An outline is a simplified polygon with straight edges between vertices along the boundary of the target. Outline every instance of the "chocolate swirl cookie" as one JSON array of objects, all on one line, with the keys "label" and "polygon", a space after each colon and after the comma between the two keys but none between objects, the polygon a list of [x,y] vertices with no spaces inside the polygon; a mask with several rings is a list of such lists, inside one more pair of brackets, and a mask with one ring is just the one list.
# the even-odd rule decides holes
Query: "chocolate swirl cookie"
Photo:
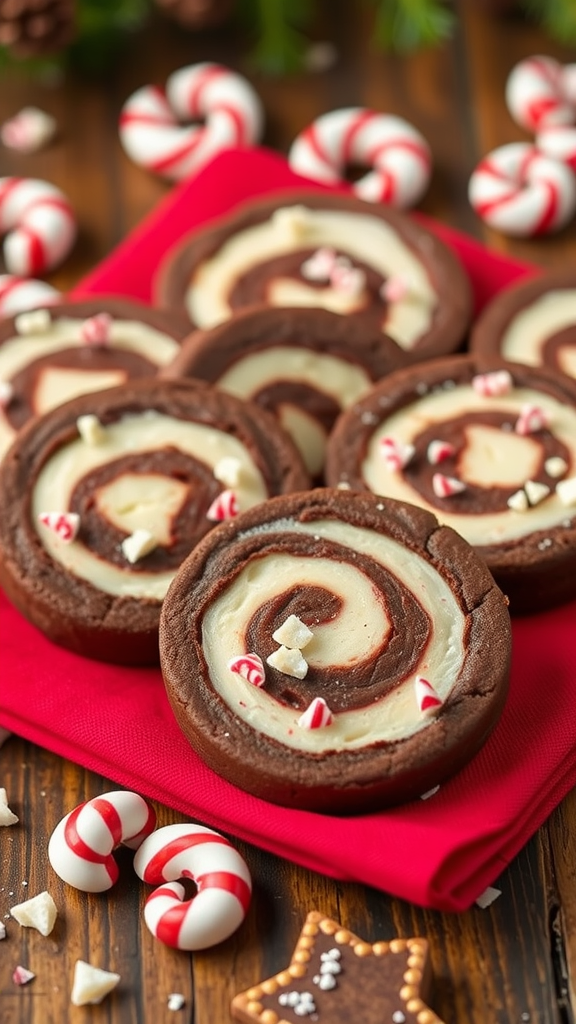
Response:
[{"label": "chocolate swirl cookie", "polygon": [[8,448],[20,428],[34,415],[39,415],[79,395],[115,386],[134,378],[153,375],[176,355],[180,342],[190,331],[190,323],[186,315],[150,308],[139,302],[107,296],[87,300],[64,302],[15,315],[0,322],[0,457]]},{"label": "chocolate swirl cookie", "polygon": [[163,605],[160,629],[161,665],[169,699],[181,728],[204,761],[225,778],[256,795],[280,804],[323,811],[349,813],[415,798],[458,770],[480,748],[499,717],[507,692],[510,634],[507,604],[486,567],[463,539],[422,509],[362,493],[320,489],[270,500],[216,529],[197,546],[178,571]]},{"label": "chocolate swirl cookie", "polygon": [[181,561],[214,524],[272,496],[307,487],[308,477],[292,442],[270,414],[199,382],[146,379],[78,398],[27,424],[0,466],[0,582],[20,612],[57,643],[90,657],[120,663],[146,664],[158,661],[158,626],[161,603]]},{"label": "chocolate swirl cookie", "polygon": [[275,413],[298,447],[312,477],[319,477],[323,470],[327,437],[338,415],[369,389],[374,382],[407,362],[398,346],[379,330],[366,330],[356,321],[319,308],[299,308],[285,309],[259,306],[241,310],[230,319],[211,329],[194,331],[184,342],[176,357],[159,375],[166,378],[192,377],[206,380],[241,398],[253,401]]},{"label": "chocolate swirl cookie", "polygon": [[420,505],[462,534],[480,553],[510,601],[511,613],[534,612],[576,597],[576,382],[554,371],[495,360],[487,361],[476,355],[432,361],[390,375],[338,419],[328,445],[326,476],[330,485],[363,489]]},{"label": "chocolate swirl cookie", "polygon": [[226,320],[243,306],[257,304],[286,307],[319,306],[357,320],[367,332],[382,331],[391,337],[410,362],[456,351],[463,340],[471,315],[471,289],[466,275],[456,256],[435,236],[402,213],[386,205],[367,203],[353,197],[300,190],[250,202],[188,237],[168,254],[158,273],[155,289],[157,304],[186,311],[196,326],[206,329]]},{"label": "chocolate swirl cookie", "polygon": [[534,366],[544,365],[576,378],[576,271],[571,270],[544,273],[523,280],[501,291],[485,308],[473,327],[470,343],[471,350],[489,357],[498,356],[505,359]]}]

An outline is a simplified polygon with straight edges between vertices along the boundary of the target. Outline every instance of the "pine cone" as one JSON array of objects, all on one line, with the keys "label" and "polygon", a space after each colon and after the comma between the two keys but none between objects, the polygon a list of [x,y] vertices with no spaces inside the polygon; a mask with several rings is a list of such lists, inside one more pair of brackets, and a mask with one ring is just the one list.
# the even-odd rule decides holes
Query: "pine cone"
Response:
[{"label": "pine cone", "polygon": [[76,0],[0,0],[0,45],[6,47],[17,58],[41,57],[56,53],[65,48],[74,38],[76,31]]},{"label": "pine cone", "polygon": [[234,0],[156,0],[157,6],[165,13],[183,27],[189,29],[201,29],[215,26],[224,22],[230,14],[234,5]]}]

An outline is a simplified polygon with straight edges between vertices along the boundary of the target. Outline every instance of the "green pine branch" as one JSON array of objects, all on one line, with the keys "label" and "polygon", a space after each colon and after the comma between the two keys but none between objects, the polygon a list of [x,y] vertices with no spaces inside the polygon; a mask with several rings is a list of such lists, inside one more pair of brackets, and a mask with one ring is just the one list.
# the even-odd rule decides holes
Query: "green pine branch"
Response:
[{"label": "green pine branch", "polygon": [[572,46],[576,44],[576,0],[522,0],[522,5],[527,15],[539,24],[552,39],[563,44]]},{"label": "green pine branch", "polygon": [[455,14],[448,8],[442,0],[367,0],[377,9],[372,40],[382,49],[399,53],[407,53],[422,47],[437,45],[452,35],[456,20]]}]

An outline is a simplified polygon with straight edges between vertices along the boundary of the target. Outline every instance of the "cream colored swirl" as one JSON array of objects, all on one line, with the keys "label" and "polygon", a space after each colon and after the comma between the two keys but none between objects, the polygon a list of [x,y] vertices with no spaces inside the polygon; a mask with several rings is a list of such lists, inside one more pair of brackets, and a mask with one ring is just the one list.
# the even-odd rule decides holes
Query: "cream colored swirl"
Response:
[{"label": "cream colored swirl", "polygon": [[[543,349],[549,338],[569,327],[576,328],[576,289],[555,289],[543,295],[516,314],[502,337],[501,352],[505,359],[535,366],[544,364]],[[567,345],[560,347],[557,358],[562,372],[576,378],[576,347]]]},{"label": "cream colored swirl", "polygon": [[[259,731],[290,748],[311,752],[321,752],[359,749],[370,743],[399,740],[425,728],[429,720],[419,712],[414,694],[415,674],[424,674],[444,701],[458,680],[465,657],[465,615],[445,580],[425,558],[378,532],[333,520],[319,520],[309,524],[284,519],[250,531],[250,535],[269,531],[309,535],[314,539],[327,539],[351,551],[370,558],[405,582],[434,625],[419,667],[375,704],[337,713],[329,728],[310,730],[300,728],[297,723],[301,713],[274,700],[263,687],[258,689],[228,670],[228,661],[232,656],[246,652],[245,630],[252,615],[275,596],[303,586],[319,586],[340,597],[345,610],[335,621],[318,627],[304,653],[310,666],[341,668],[344,678],[358,660],[385,646],[393,630],[376,587],[359,566],[326,558],[275,553],[252,558],[210,604],[202,620],[203,649],[212,685],[236,715]],[[316,695],[311,683],[310,700]]]}]

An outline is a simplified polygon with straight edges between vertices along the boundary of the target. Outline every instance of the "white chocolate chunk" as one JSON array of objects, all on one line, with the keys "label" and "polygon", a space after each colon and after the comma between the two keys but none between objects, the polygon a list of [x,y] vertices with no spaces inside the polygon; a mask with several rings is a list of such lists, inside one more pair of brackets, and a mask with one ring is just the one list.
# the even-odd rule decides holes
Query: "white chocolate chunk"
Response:
[{"label": "white chocolate chunk", "polygon": [[278,643],[288,648],[301,650],[313,639],[313,633],[300,618],[295,615],[290,615],[285,621],[272,635],[274,640]]},{"label": "white chocolate chunk", "polygon": [[100,421],[96,415],[89,414],[78,417],[77,421],[77,427],[80,435],[85,442],[90,445],[97,445],[102,444],[105,438],[105,431]]},{"label": "white chocolate chunk", "polygon": [[150,531],[143,529],[138,529],[123,541],[121,547],[126,558],[131,564],[135,563],[153,550],[158,544],[156,537]]},{"label": "white chocolate chunk", "polygon": [[476,905],[483,909],[487,908],[489,906],[502,894],[501,890],[491,886],[488,886],[475,901]]},{"label": "white chocolate chunk", "polygon": [[284,646],[281,646],[267,658],[267,664],[285,674],[300,679],[305,678],[308,670],[308,665],[298,649],[291,650]]},{"label": "white chocolate chunk", "polygon": [[43,333],[49,330],[51,325],[51,315],[49,310],[43,308],[21,313],[15,317],[15,328],[18,335],[29,335],[39,333]]},{"label": "white chocolate chunk", "polygon": [[19,819],[10,809],[8,805],[8,801],[6,789],[0,787],[0,826],[8,826],[17,823]]},{"label": "white chocolate chunk", "polygon": [[120,980],[120,975],[97,968],[82,960],[76,961],[71,1001],[76,1006],[100,1003],[106,995],[116,987]]},{"label": "white chocolate chunk", "polygon": [[36,896],[20,904],[10,908],[10,915],[22,926],[35,928],[44,936],[49,935],[53,929],[58,913],[56,905],[52,897],[46,890]]},{"label": "white chocolate chunk", "polygon": [[563,506],[571,506],[576,505],[576,477],[572,477],[558,483],[556,487],[556,493]]},{"label": "white chocolate chunk", "polygon": [[215,478],[229,488],[236,488],[239,484],[242,471],[242,464],[240,460],[234,457],[228,456],[219,460],[214,467],[213,474]]},{"label": "white chocolate chunk", "polygon": [[550,493],[550,488],[546,485],[537,481],[528,480],[524,487],[526,494],[531,506],[537,505],[547,497]]},{"label": "white chocolate chunk", "polygon": [[170,993],[168,997],[167,1004],[168,1009],[175,1011],[179,1010],[183,1008],[185,1004],[185,997],[180,993]]},{"label": "white chocolate chunk", "polygon": [[529,507],[528,499],[526,493],[522,488],[510,496],[507,502],[508,507],[513,510],[519,512],[527,511]]},{"label": "white chocolate chunk", "polygon": [[14,391],[13,385],[7,380],[0,379],[0,408],[6,408],[10,403],[13,397]]},{"label": "white chocolate chunk", "polygon": [[291,207],[281,207],[272,214],[272,220],[275,226],[279,228],[281,234],[291,241],[297,242],[303,240],[306,236],[309,227],[310,221],[309,211],[302,205],[296,205]]},{"label": "white chocolate chunk", "polygon": [[561,456],[553,456],[546,460],[544,464],[544,467],[548,475],[556,479],[562,477],[568,468],[566,461]]},{"label": "white chocolate chunk", "polygon": [[0,940],[2,940],[6,938],[6,928],[3,922],[0,922]]}]

